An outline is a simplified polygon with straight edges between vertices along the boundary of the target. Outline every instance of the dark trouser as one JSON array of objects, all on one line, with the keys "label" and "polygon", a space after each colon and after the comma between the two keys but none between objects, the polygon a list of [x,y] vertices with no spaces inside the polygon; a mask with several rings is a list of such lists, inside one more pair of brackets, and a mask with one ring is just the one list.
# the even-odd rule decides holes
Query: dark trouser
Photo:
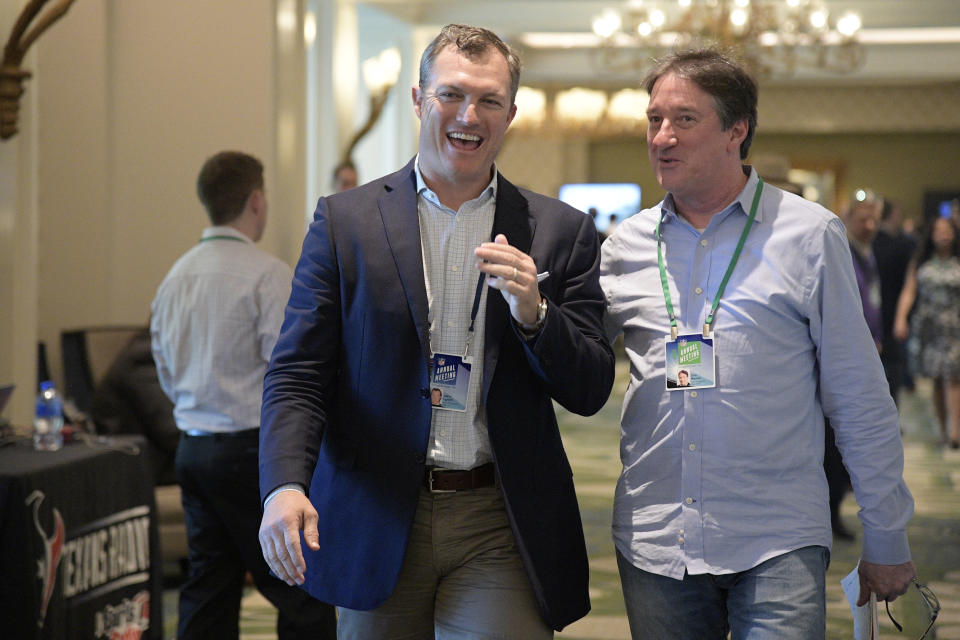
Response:
[{"label": "dark trouser", "polygon": [[890,341],[892,344],[885,344],[883,353],[881,353],[881,360],[891,396],[897,405],[898,401],[899,390],[902,384],[904,378],[905,360],[904,347],[902,343]]},{"label": "dark trouser", "polygon": [[835,434],[829,421],[825,419],[824,471],[828,483],[831,520],[834,535],[841,537],[848,537],[852,535],[844,529],[840,518],[840,506],[850,486],[850,477],[843,464],[843,460],[835,442]]},{"label": "dark trouser", "polygon": [[313,598],[303,590],[289,586],[270,575],[259,545],[258,534],[261,512],[258,484],[258,429],[231,435],[182,436],[176,453],[176,467],[186,519],[189,551],[189,576],[180,591],[178,638],[209,640],[239,638],[239,616],[245,573],[250,572],[258,589],[278,610],[277,632],[279,640],[332,640],[337,636],[334,608]]}]

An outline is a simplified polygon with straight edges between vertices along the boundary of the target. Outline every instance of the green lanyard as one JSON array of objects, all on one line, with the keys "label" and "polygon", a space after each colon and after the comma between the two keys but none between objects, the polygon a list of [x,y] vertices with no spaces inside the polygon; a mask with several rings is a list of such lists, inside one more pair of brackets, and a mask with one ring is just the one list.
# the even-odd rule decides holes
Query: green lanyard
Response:
[{"label": "green lanyard", "polygon": [[215,240],[226,240],[235,241],[243,243],[245,242],[243,239],[232,236],[222,235],[216,235],[212,236],[201,238],[200,243]]},{"label": "green lanyard", "polygon": [[[755,218],[764,182],[758,176],[758,181],[747,221],[741,234],[738,243],[715,296],[710,312],[705,321],[703,332],[705,337],[709,336],[714,321],[714,317],[725,288],[744,245]],[[662,253],[662,241],[660,229],[663,218],[661,215],[656,227],[655,234],[657,241],[657,253],[660,276],[667,310],[670,321],[672,339],[676,340],[678,336],[678,329],[676,317],[669,290],[666,271]]]}]

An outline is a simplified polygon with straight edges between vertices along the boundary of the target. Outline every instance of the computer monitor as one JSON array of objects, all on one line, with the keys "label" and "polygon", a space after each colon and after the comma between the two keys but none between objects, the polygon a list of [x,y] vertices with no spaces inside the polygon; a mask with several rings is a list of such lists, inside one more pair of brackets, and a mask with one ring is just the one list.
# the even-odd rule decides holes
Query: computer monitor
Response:
[{"label": "computer monitor", "polygon": [[641,189],[639,185],[630,183],[572,183],[561,186],[558,195],[560,200],[586,213],[591,214],[591,208],[596,210],[595,222],[598,230],[605,231],[610,229],[612,220],[618,223],[640,211],[641,207]]}]

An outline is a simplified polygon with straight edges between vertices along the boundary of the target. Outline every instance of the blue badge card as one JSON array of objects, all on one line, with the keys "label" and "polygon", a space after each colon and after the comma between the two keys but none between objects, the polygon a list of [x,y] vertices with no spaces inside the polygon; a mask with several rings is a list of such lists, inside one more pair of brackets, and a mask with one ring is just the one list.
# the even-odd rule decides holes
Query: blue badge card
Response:
[{"label": "blue badge card", "polygon": [[434,409],[464,412],[466,407],[467,393],[471,372],[471,365],[460,356],[449,354],[435,353],[432,360],[433,364],[431,378],[431,403]]},{"label": "blue badge card", "polygon": [[715,355],[714,351],[713,338],[707,338],[700,334],[688,334],[679,336],[676,341],[666,337],[666,388],[670,391],[682,391],[705,388],[711,388],[716,386]]}]

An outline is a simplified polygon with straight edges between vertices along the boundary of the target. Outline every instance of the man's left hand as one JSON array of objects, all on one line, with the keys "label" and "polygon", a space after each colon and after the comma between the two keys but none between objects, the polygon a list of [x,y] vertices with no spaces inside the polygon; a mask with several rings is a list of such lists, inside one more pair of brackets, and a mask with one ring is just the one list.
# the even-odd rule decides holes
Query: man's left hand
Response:
[{"label": "man's left hand", "polygon": [[537,278],[537,268],[532,258],[509,244],[507,238],[502,234],[498,234],[493,242],[485,242],[475,249],[475,254],[478,259],[477,268],[488,275],[486,284],[500,291],[510,308],[512,317],[521,324],[532,325],[537,322],[537,309],[540,302],[539,288]]},{"label": "man's left hand", "polygon": [[857,606],[862,606],[868,602],[871,593],[875,593],[878,601],[892,601],[906,592],[916,575],[916,569],[912,561],[897,565],[885,565],[866,562],[861,559],[859,566],[860,593]]}]

